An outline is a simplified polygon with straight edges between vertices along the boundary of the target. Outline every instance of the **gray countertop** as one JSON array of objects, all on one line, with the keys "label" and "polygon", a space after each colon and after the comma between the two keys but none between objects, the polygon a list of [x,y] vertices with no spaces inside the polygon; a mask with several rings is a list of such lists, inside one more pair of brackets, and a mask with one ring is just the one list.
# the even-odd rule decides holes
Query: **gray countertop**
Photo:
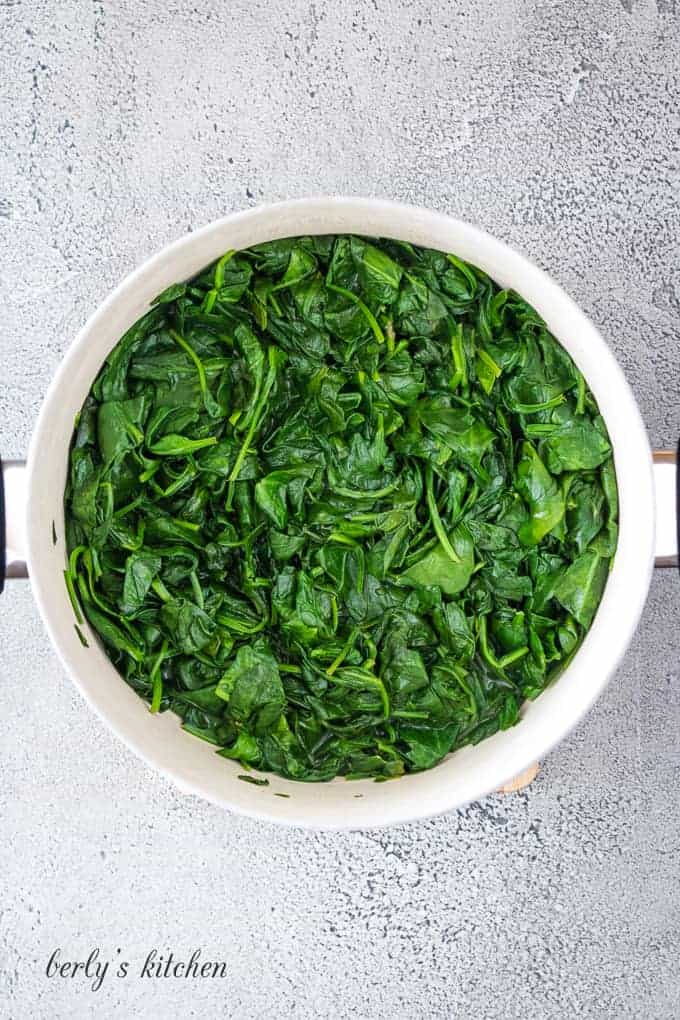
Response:
[{"label": "gray countertop", "polygon": [[[0,271],[2,296],[0,446],[3,456],[23,456],[44,390],[77,328],[121,277],[166,242],[228,211],[286,197],[328,192],[387,196],[452,212],[513,243],[553,274],[602,328],[635,390],[654,445],[669,445],[679,435],[680,5],[673,0],[414,0],[247,2],[7,0],[0,4]],[[656,573],[642,624],[618,674],[584,723],[544,762],[538,780],[522,795],[494,797],[436,820],[380,832],[334,835],[292,831],[236,817],[181,794],[132,756],[89,711],[57,664],[26,583],[9,586],[0,608],[2,663],[0,980],[3,1015],[14,1018],[100,1017],[371,1018],[675,1018],[679,1015],[680,581],[668,570]],[[200,947],[204,959],[227,960],[226,979],[151,979],[135,976],[152,948],[184,958]],[[103,958],[132,961],[127,980],[108,974],[97,992],[83,979],[46,978],[47,959],[58,946],[65,960],[83,959],[97,946]]]}]

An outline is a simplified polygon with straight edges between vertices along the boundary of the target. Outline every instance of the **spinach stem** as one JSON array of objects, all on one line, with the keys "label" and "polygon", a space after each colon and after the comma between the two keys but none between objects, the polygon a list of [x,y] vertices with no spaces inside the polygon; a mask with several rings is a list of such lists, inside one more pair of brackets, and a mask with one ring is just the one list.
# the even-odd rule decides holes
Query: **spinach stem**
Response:
[{"label": "spinach stem", "polygon": [[156,714],[159,710],[162,698],[163,688],[162,676],[160,671],[162,663],[167,653],[168,647],[168,642],[166,638],[163,642],[161,649],[153,664],[150,676],[152,684],[152,697],[150,705],[150,712]]},{"label": "spinach stem", "polygon": [[172,597],[163,583],[160,578],[156,578],[152,583],[151,587],[161,600],[165,602],[171,601]]},{"label": "spinach stem", "polygon": [[449,385],[452,390],[456,390],[461,384],[464,388],[467,384],[467,368],[463,344],[463,327],[459,322],[456,326],[456,331],[451,333],[451,352],[454,368],[454,373],[449,381]]},{"label": "spinach stem", "polygon": [[576,414],[583,415],[585,408],[585,380],[582,373],[578,371],[578,386],[577,393]]},{"label": "spinach stem", "polygon": [[73,578],[77,576],[77,560],[81,553],[85,551],[85,546],[77,546],[70,554],[68,567],[63,572],[68,593],[74,612],[78,624],[83,625],[84,621],[82,614],[79,600],[75,590]]},{"label": "spinach stem", "polygon": [[327,282],[326,287],[331,290],[340,294],[357,305],[366,319],[379,344],[385,344],[385,337],[375,317],[366,304],[356,295],[351,291],[347,289]]},{"label": "spinach stem", "polygon": [[236,253],[236,249],[229,249],[218,261],[215,268],[214,277],[214,288],[217,292],[221,289],[224,283],[225,268],[227,264],[233,257]]},{"label": "spinach stem", "polygon": [[214,416],[221,411],[219,406],[215,401],[210,392],[204,367],[202,362],[188,342],[174,329],[168,329],[169,334],[191,359],[196,367],[201,391],[205,408],[209,415]]},{"label": "spinach stem", "polygon": [[331,664],[326,670],[326,672],[330,677],[342,663],[354,646],[355,643],[360,632],[359,628],[355,627],[351,631],[347,640],[341,651]]},{"label": "spinach stem", "polygon": [[169,329],[169,334],[188,355],[191,359],[196,367],[200,386],[202,393],[205,394],[207,387],[207,381],[203,364],[193,349],[181,335],[175,329]]},{"label": "spinach stem", "polygon": [[433,471],[429,464],[426,470],[426,496],[431,520],[436,534],[444,550],[449,558],[455,563],[460,563],[461,560],[452,545],[449,539],[440,516],[433,490]]},{"label": "spinach stem", "polygon": [[268,350],[269,369],[249,428],[228,478],[229,483],[237,480],[242,466],[254,437],[261,423],[264,413],[265,406],[275,382],[280,353],[276,347],[271,346]]}]

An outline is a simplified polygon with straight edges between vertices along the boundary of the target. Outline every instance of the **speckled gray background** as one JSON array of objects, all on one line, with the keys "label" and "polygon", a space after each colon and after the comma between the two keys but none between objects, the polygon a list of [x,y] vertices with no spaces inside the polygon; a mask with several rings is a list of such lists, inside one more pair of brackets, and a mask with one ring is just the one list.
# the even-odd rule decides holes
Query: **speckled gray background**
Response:
[{"label": "speckled gray background", "polygon": [[[3,0],[0,4],[0,358],[0,448],[5,456],[23,455],[43,393],[71,337],[115,282],[164,243],[230,210],[284,197],[333,192],[389,196],[456,213],[507,239],[546,267],[597,321],[622,362],[656,444],[667,444],[679,434],[680,4],[672,0],[436,0],[179,2]],[[548,759],[530,791],[510,798],[492,797],[457,814],[381,833],[334,835],[290,831],[234,817],[180,794],[138,762],[94,718],[61,672],[25,584],[12,585],[0,604],[2,739],[0,743],[0,957],[2,1018],[351,1018],[591,1018],[674,1020],[680,1015],[680,846],[680,585],[671,572],[656,573],[644,621],[617,677],[587,721]],[[150,947],[228,959],[231,974],[223,981],[107,979],[100,991],[43,976],[48,954],[56,947],[79,959],[94,946],[139,964]]]}]

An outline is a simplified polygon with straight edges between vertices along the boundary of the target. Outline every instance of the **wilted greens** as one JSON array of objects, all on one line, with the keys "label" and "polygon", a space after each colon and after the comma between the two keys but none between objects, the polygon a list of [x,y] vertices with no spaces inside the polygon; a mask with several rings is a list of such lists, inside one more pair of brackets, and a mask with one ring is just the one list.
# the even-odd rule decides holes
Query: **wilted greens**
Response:
[{"label": "wilted greens", "polygon": [[277,240],[225,255],[193,280],[170,287],[116,345],[99,374],[76,422],[65,498],[69,560],[66,578],[79,623],[82,611],[126,681],[157,711],[176,711],[187,731],[215,744],[223,757],[298,780],[328,780],[335,776],[388,778],[431,767],[449,752],[516,724],[523,699],[536,697],[571,658],[595,615],[617,541],[617,492],[608,434],[583,377],[536,312],[514,291],[501,290],[481,271],[453,256],[395,241],[324,236]]}]

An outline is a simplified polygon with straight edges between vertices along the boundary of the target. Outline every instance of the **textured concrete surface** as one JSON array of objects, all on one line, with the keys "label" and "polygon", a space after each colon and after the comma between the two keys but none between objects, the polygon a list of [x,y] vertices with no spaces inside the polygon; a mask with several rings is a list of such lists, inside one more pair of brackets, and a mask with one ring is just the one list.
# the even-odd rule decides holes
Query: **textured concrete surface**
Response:
[{"label": "textured concrete surface", "polygon": [[[680,5],[673,0],[413,0],[249,2],[6,0],[0,3],[0,359],[0,448],[5,456],[23,455],[44,390],[72,335],[117,280],[165,242],[225,212],[270,199],[339,191],[396,197],[460,214],[513,243],[546,267],[597,321],[623,363],[656,444],[670,443],[679,433]],[[679,777],[680,687],[680,583],[669,571],[655,577],[644,621],[617,677],[587,721],[545,762],[538,781],[523,795],[488,800],[434,821],[373,834],[323,835],[288,831],[234,817],[181,795],[135,760],[92,716],[56,663],[27,586],[12,585],[0,604],[1,716],[0,1015],[13,1018],[120,1017],[350,1018],[674,1018],[680,1015]],[[65,959],[83,959],[96,946],[105,959],[129,959],[137,972],[150,949],[228,961],[229,976],[221,980],[107,978],[96,993],[83,978],[46,980],[46,959],[59,946]]]}]

